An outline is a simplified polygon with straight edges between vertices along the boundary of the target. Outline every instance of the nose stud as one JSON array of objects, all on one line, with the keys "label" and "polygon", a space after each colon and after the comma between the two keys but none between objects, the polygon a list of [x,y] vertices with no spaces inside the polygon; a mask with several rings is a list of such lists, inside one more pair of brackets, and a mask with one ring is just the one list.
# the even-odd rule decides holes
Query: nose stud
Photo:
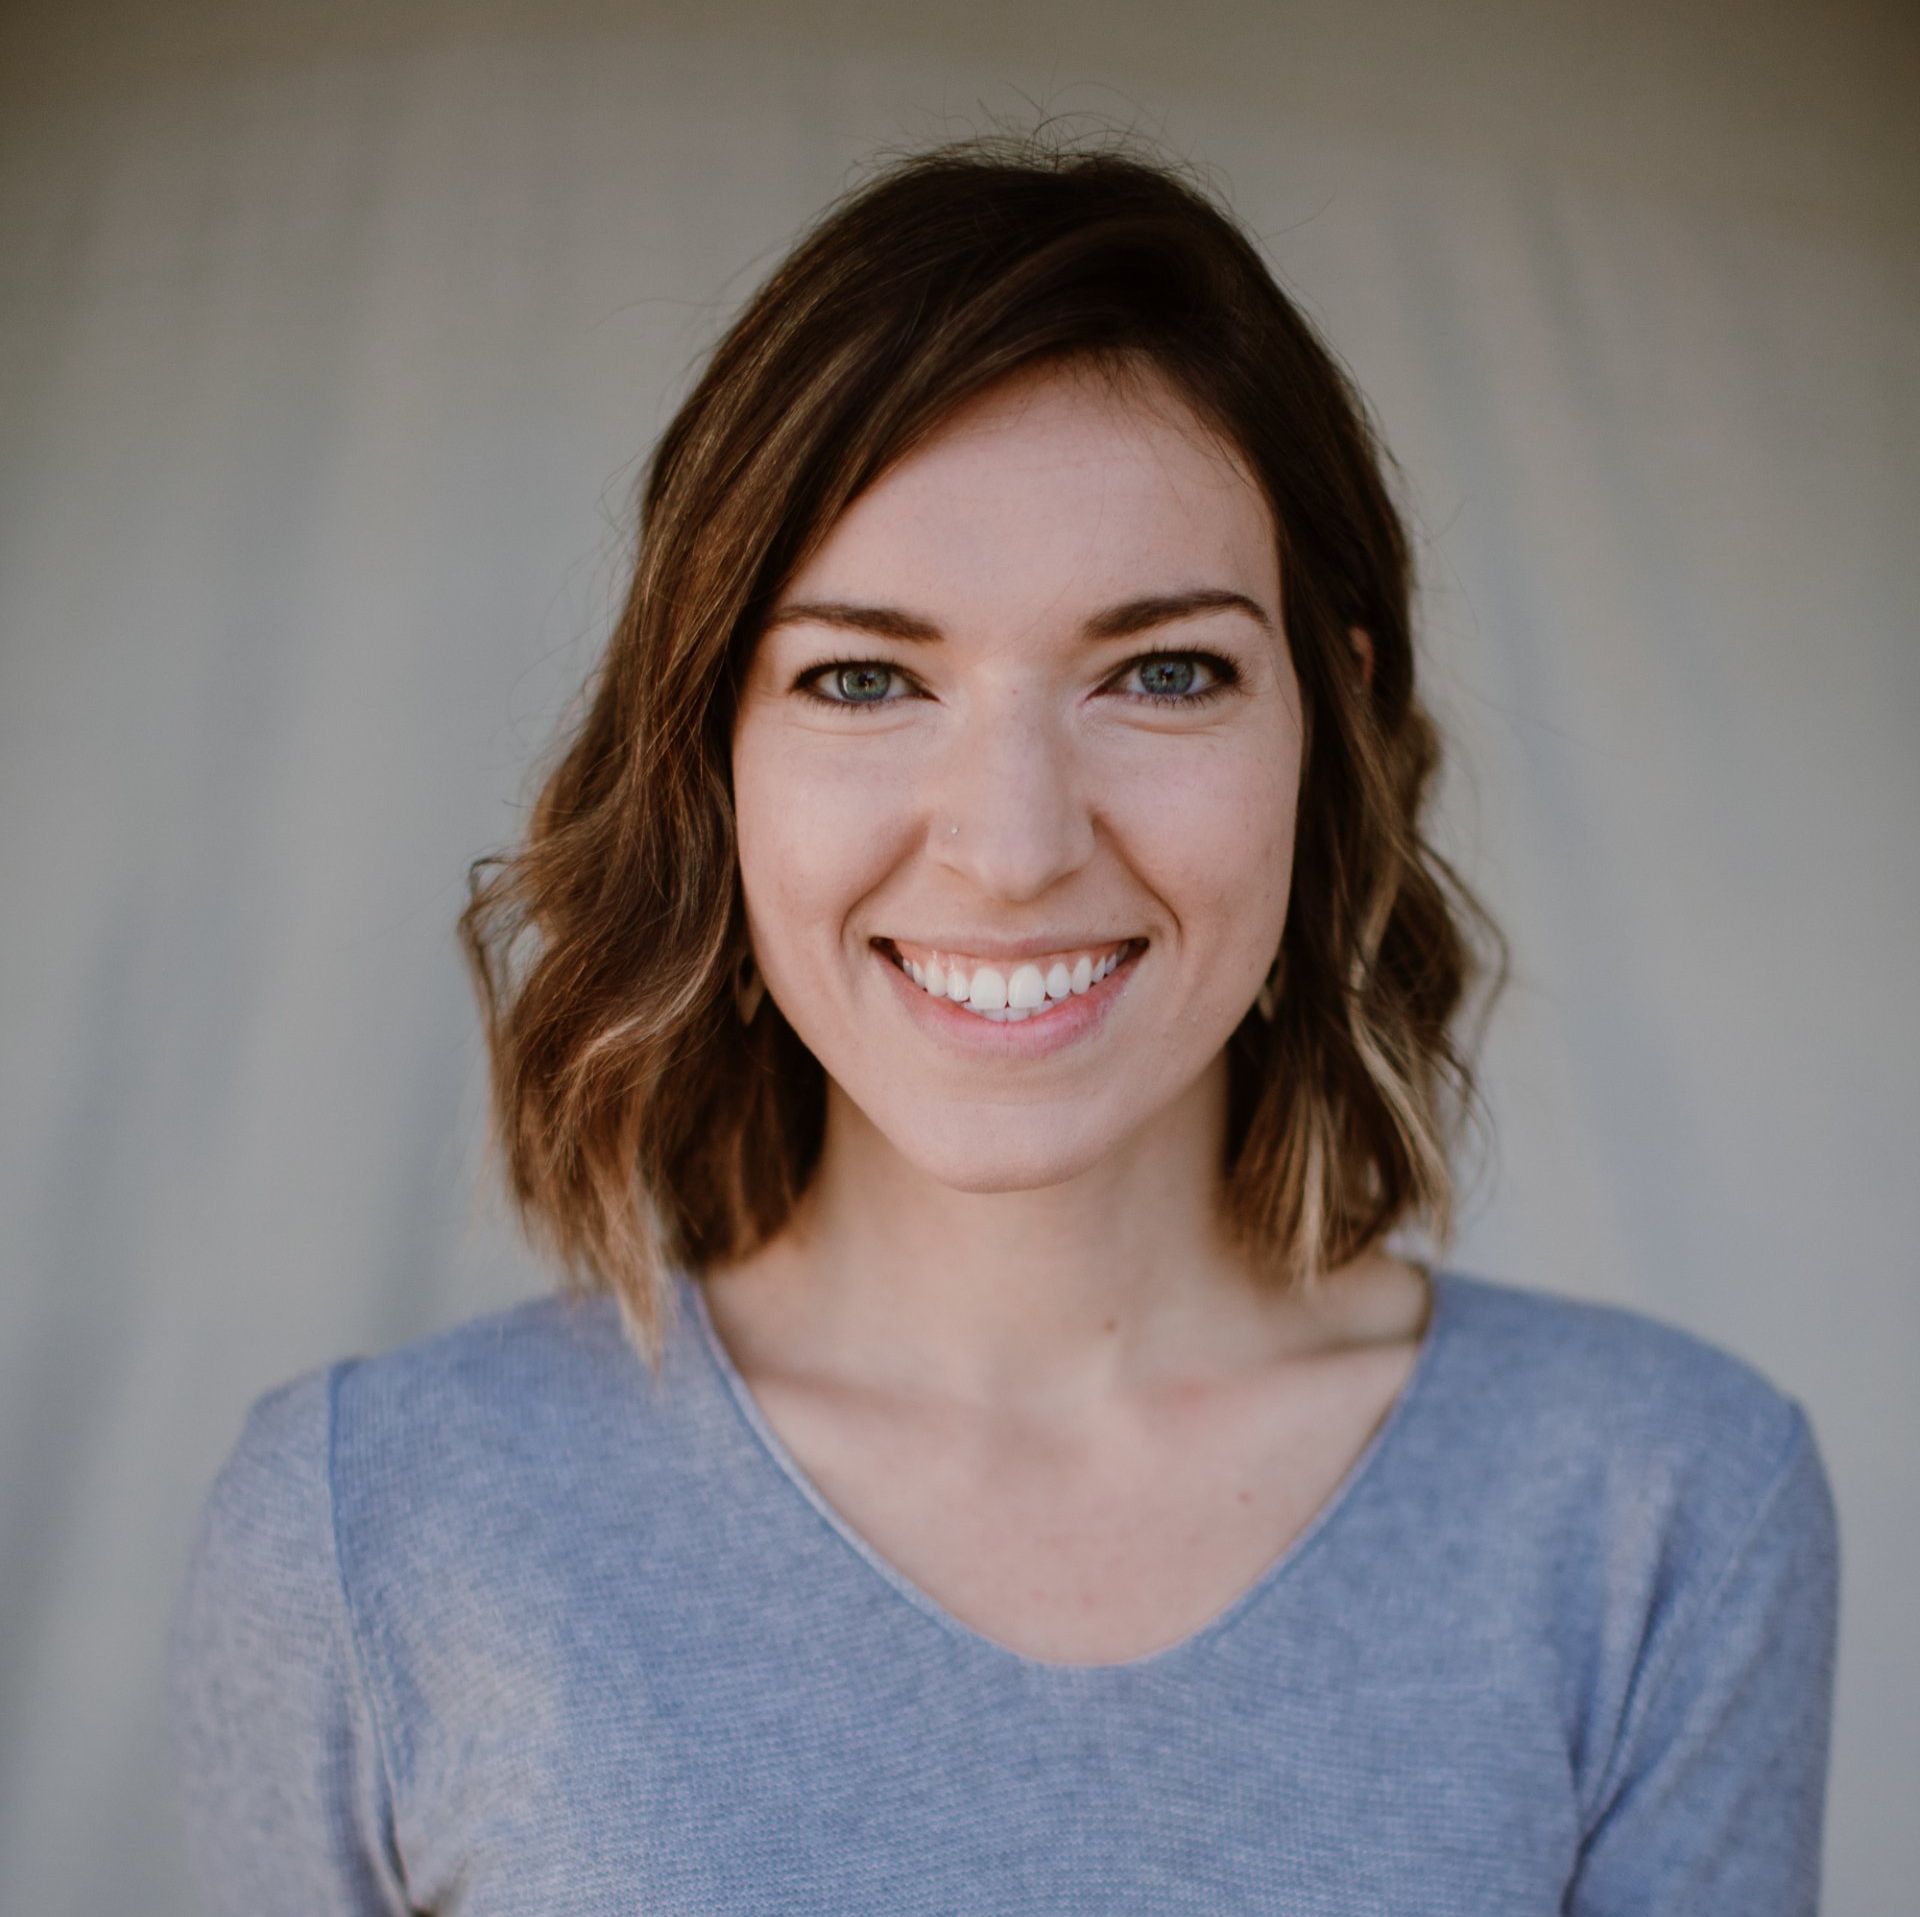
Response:
[{"label": "nose stud", "polygon": [[956,822],[949,825],[949,836],[957,835],[960,829],[959,824]]}]

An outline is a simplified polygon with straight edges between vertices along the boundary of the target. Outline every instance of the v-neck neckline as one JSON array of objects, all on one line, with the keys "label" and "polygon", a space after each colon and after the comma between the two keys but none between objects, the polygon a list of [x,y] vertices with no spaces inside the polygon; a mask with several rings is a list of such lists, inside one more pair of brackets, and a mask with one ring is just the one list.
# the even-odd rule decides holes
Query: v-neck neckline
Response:
[{"label": "v-neck neckline", "polygon": [[1403,1433],[1435,1367],[1435,1355],[1454,1318],[1453,1275],[1437,1265],[1424,1265],[1430,1292],[1429,1311],[1414,1361],[1394,1398],[1328,1496],[1273,1560],[1212,1616],[1169,1644],[1127,1659],[1092,1662],[1046,1659],[1016,1650],[963,1621],[901,1571],[849,1522],[800,1464],[765,1415],[714,1326],[702,1285],[681,1267],[672,1273],[696,1336],[716,1378],[765,1463],[818,1515],[827,1529],[864,1569],[946,1632],[989,1659],[1041,1678],[1085,1683],[1168,1670],[1205,1650],[1287,1579],[1308,1552],[1380,1470]]}]

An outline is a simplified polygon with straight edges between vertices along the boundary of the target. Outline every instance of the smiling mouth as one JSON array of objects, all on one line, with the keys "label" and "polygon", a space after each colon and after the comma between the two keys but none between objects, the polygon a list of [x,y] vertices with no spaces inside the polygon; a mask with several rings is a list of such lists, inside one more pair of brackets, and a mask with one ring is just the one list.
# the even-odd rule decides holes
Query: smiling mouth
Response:
[{"label": "smiling mouth", "polygon": [[1107,945],[1048,955],[1032,960],[992,962],[876,938],[873,946],[926,994],[993,1022],[1019,1022],[1046,1015],[1060,1006],[1085,995],[1147,948],[1147,939],[1135,937]]}]

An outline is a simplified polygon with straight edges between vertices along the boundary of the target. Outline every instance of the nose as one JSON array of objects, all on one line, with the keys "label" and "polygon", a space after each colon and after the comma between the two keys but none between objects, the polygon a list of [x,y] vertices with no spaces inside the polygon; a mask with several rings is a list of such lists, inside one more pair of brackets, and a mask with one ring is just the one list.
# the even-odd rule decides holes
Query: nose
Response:
[{"label": "nose", "polygon": [[1009,686],[994,697],[978,699],[929,757],[923,779],[923,805],[928,850],[935,862],[964,879],[977,895],[1015,902],[1038,898],[1089,861],[1095,844],[1094,805],[1082,763],[1065,726],[1032,689]]}]

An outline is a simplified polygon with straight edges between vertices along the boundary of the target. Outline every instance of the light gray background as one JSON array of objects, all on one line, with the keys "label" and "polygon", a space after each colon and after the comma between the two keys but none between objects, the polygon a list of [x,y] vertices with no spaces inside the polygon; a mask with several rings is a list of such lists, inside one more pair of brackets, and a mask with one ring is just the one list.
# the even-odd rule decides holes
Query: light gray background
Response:
[{"label": "light gray background", "polygon": [[878,144],[915,145],[1037,106],[1132,120],[1209,166],[1369,392],[1409,476],[1425,575],[1425,685],[1459,750],[1442,835],[1509,925],[1520,965],[1487,1059],[1500,1143],[1454,1261],[1488,1275],[1646,1308],[1740,1351],[1808,1405],[1840,1494],[1846,1574],[1826,1907],[1844,1917],[1912,1909],[1920,1748],[1915,1481],[1920,1295],[1915,378],[1916,31],[1901,5],[1177,4],[405,5],[67,4],[12,12],[0,109],[0,262],[7,380],[0,401],[0,1272],[0,1908],[37,1915],[191,1909],[159,1742],[160,1638],[195,1504],[257,1391],[333,1354],[378,1348],[545,1285],[485,1194],[479,1046],[450,930],[467,861],[513,833],[533,757],[597,647],[618,582],[631,480],[702,348],[798,227]]}]

